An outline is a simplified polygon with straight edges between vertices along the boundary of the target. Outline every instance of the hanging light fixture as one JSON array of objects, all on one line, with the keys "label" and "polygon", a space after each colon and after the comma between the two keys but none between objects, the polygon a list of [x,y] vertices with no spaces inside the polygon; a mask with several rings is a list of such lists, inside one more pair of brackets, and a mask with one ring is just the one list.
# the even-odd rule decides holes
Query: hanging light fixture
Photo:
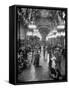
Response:
[{"label": "hanging light fixture", "polygon": [[28,26],[29,29],[36,29],[36,26],[32,20],[31,22]]},{"label": "hanging light fixture", "polygon": [[33,24],[29,24],[28,27],[30,29],[35,29],[36,27],[37,26]]},{"label": "hanging light fixture", "polygon": [[59,25],[58,24],[57,29],[65,29],[65,25]]}]

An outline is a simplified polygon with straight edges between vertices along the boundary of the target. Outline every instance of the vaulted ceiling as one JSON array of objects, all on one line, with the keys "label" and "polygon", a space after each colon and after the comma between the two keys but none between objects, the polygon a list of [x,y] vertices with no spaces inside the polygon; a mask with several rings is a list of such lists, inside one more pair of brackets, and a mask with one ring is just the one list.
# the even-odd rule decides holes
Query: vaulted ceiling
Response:
[{"label": "vaulted ceiling", "polygon": [[37,9],[23,8],[19,8],[17,9],[17,13],[18,17],[17,15],[18,21],[22,22],[24,27],[27,28],[28,28],[28,26],[31,22],[32,20],[34,25],[35,24],[37,27],[37,28],[41,34],[44,40],[47,34],[48,35],[49,32],[55,28],[53,27],[55,27],[61,23],[62,22],[64,22],[65,18],[63,12],[64,14],[64,11],[58,10],[51,10],[41,9]]}]

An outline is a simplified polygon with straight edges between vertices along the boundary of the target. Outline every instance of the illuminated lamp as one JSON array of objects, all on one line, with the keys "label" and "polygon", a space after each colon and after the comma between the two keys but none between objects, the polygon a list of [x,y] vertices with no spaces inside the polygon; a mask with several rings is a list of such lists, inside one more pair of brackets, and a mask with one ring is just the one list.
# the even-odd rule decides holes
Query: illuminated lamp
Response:
[{"label": "illuminated lamp", "polygon": [[58,24],[57,29],[65,29],[65,25],[59,25]]},{"label": "illuminated lamp", "polygon": [[36,27],[37,26],[33,24],[29,24],[28,27],[30,29],[35,29]]}]

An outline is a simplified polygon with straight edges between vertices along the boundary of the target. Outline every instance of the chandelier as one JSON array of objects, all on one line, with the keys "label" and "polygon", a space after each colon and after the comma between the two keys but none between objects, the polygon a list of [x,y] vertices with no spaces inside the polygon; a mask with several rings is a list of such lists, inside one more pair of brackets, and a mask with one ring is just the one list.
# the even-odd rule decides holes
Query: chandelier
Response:
[{"label": "chandelier", "polygon": [[33,20],[28,26],[29,29],[36,29],[38,27],[34,24]]}]

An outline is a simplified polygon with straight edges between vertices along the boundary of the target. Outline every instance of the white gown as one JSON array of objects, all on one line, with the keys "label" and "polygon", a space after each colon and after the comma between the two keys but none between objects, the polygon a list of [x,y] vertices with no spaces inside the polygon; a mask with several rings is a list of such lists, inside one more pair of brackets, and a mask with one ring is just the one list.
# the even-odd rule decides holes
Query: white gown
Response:
[{"label": "white gown", "polygon": [[43,46],[41,46],[41,50],[40,57],[40,63],[39,63],[42,67],[44,60],[43,50]]}]

